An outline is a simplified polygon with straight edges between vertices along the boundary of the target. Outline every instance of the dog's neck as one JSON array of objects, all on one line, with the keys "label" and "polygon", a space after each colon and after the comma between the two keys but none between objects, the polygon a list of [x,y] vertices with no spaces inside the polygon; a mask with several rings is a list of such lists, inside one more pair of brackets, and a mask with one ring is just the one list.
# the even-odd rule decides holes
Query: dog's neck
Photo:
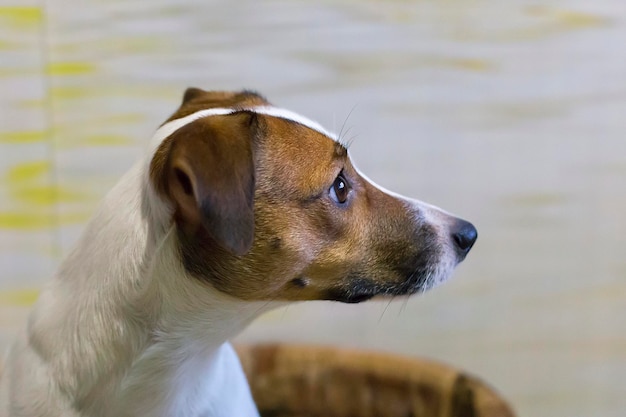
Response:
[{"label": "dog's neck", "polygon": [[[63,263],[50,288],[43,292],[29,323],[29,334],[32,343],[44,361],[57,370],[54,374],[64,378],[54,382],[80,407],[84,403],[91,415],[109,415],[111,410],[103,411],[114,402],[122,404],[135,398],[149,399],[153,407],[176,396],[177,382],[193,383],[195,369],[210,366],[212,358],[223,343],[236,335],[252,320],[272,306],[268,304],[242,302],[224,294],[187,275],[178,256],[177,238],[168,208],[147,186],[145,163],[132,169],[106,197],[75,249]],[[54,340],[64,340],[60,346],[49,346]]]},{"label": "dog's neck", "polygon": [[[115,415],[173,415],[195,401],[192,395],[219,395],[219,389],[226,389],[225,396],[231,394],[235,388],[216,387],[203,393],[199,388],[224,383],[225,375],[218,369],[223,365],[218,357],[223,344],[242,330],[255,318],[271,306],[267,303],[253,303],[236,300],[213,289],[207,289],[206,285],[185,274],[176,255],[176,243],[175,234],[171,228],[155,253],[151,277],[152,289],[148,299],[157,294],[160,298],[160,310],[144,348],[136,358],[130,370],[122,381],[122,390]],[[212,407],[219,408],[226,399],[224,397]]]}]

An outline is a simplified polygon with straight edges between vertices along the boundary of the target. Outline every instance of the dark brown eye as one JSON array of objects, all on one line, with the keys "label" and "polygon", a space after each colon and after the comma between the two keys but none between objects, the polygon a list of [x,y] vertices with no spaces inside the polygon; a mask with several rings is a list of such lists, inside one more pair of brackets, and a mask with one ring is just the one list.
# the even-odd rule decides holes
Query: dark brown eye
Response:
[{"label": "dark brown eye", "polygon": [[341,173],[335,180],[332,186],[329,191],[329,194],[332,200],[339,204],[345,204],[348,198],[349,191],[349,187],[347,182]]}]

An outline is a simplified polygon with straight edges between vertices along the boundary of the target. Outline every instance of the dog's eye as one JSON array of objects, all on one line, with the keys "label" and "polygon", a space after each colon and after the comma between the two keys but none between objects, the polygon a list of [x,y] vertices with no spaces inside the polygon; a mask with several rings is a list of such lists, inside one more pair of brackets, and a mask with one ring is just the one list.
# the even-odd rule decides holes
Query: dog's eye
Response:
[{"label": "dog's eye", "polygon": [[345,204],[348,198],[349,188],[348,183],[341,173],[335,180],[329,191],[329,195],[333,201],[339,204]]}]

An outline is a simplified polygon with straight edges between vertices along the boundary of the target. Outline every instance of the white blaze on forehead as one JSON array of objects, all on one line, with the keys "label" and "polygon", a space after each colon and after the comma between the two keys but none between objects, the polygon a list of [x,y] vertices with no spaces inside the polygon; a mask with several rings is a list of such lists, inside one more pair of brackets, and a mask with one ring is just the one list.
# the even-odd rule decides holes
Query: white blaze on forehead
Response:
[{"label": "white blaze on forehead", "polygon": [[338,141],[337,136],[323,128],[320,124],[303,116],[289,110],[284,109],[271,106],[253,106],[255,107],[232,108],[214,108],[202,110],[169,122],[160,127],[156,132],[151,142],[152,147],[155,148],[166,138],[181,128],[201,118],[220,115],[226,115],[244,111],[264,115],[270,116],[292,121],[307,127],[320,133],[335,141]]},{"label": "white blaze on forehead", "polygon": [[298,123],[318,132],[336,141],[338,140],[337,136],[333,133],[328,131],[317,122],[309,119],[303,116],[289,110],[270,106],[263,106],[259,107],[255,107],[248,110],[256,113],[280,118],[292,121]]}]

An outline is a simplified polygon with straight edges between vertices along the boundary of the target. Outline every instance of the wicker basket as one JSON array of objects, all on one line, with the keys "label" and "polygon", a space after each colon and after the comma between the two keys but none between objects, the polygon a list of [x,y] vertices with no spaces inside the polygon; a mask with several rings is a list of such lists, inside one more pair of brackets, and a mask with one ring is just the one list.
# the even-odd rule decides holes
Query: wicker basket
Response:
[{"label": "wicker basket", "polygon": [[248,377],[255,400],[263,417],[513,417],[514,413],[501,397],[477,378],[438,363],[383,354],[341,349],[276,344],[237,347],[245,371]]}]

